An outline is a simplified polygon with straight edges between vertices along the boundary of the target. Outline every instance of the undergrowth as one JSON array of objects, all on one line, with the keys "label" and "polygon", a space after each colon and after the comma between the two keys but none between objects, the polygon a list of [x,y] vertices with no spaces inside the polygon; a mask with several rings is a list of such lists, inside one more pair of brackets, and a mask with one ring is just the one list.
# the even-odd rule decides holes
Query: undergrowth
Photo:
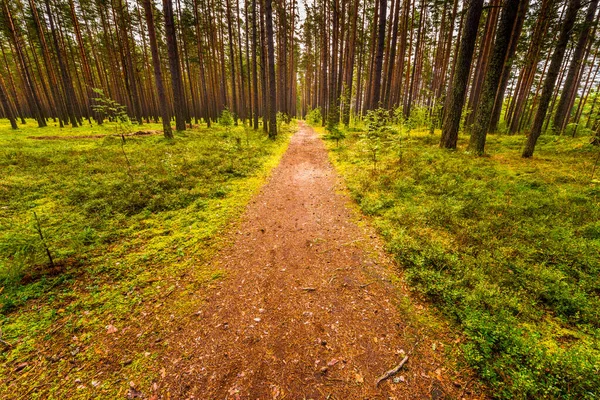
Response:
[{"label": "undergrowth", "polygon": [[370,149],[368,127],[356,126],[346,131],[347,138],[338,146],[330,142],[330,154],[363,212],[373,217],[374,223],[385,239],[389,250],[396,258],[412,288],[436,305],[461,328],[466,340],[462,347],[464,358],[486,383],[496,398],[538,398],[593,399],[599,396],[600,378],[600,184],[590,176],[599,149],[588,144],[589,138],[568,139],[563,137],[542,136],[534,159],[526,160],[520,158],[523,136],[489,136],[487,157],[476,157],[464,151],[468,138],[461,135],[458,152],[438,149],[439,135],[392,125],[379,145],[376,162]]},{"label": "undergrowth", "polygon": [[[217,245],[225,225],[235,219],[283,153],[291,128],[287,126],[276,141],[268,140],[262,132],[243,127],[197,128],[175,134],[175,140],[168,140],[159,135],[121,137],[113,136],[114,126],[69,128],[33,128],[33,121],[17,131],[11,131],[6,121],[0,121],[0,323],[3,343],[0,347],[0,397],[52,398],[95,397],[114,398],[126,388],[130,380],[149,382],[152,378],[150,367],[156,354],[133,351],[147,346],[146,337],[153,331],[144,320],[160,318],[149,313],[175,291],[197,293],[207,284],[222,276],[222,272],[207,264]],[[141,333],[124,349],[115,349],[104,339],[111,334],[112,326],[121,331],[140,329]],[[93,139],[34,139],[41,136],[57,137],[103,135]],[[183,300],[179,310],[166,310],[167,316],[191,313]],[[130,350],[131,360],[119,365],[123,360],[105,360]],[[40,240],[34,213],[38,216],[44,240]],[[142,125],[141,130],[160,129],[160,125]],[[45,245],[53,256],[54,266],[50,265]]]}]

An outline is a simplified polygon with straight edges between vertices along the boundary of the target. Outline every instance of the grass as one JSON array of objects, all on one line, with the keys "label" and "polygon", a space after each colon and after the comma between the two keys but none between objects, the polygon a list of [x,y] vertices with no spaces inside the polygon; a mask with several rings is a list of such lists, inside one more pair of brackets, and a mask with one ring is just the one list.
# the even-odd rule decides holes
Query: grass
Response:
[{"label": "grass", "polygon": [[488,138],[487,157],[476,157],[464,151],[468,138],[461,135],[458,152],[439,149],[439,131],[434,135],[421,131],[408,132],[398,127],[375,143],[368,139],[363,125],[346,130],[347,138],[338,146],[329,140],[331,159],[344,177],[350,191],[364,213],[370,215],[404,272],[405,278],[414,291],[434,304],[461,329],[466,339],[461,349],[465,360],[475,370],[497,398],[539,398],[594,399],[599,397],[600,377],[600,183],[590,177],[599,149],[588,144],[589,137],[574,139],[542,135],[534,159],[526,160],[519,156],[524,137],[492,135]]},{"label": "grass", "polygon": [[[283,133],[277,141],[267,140],[261,132],[236,126],[229,134],[223,127],[193,129],[177,134],[171,142],[160,135],[127,137],[125,142],[114,136],[114,126],[69,128],[37,128],[32,120],[15,132],[10,130],[7,120],[0,120],[0,322],[4,344],[0,346],[0,398],[113,398],[126,394],[130,381],[141,387],[149,387],[156,374],[155,361],[165,347],[156,338],[171,321],[194,312],[207,286],[223,276],[223,272],[207,262],[222,243],[225,227],[237,218],[285,150],[288,134]],[[38,233],[34,212],[56,266],[51,267]],[[103,135],[93,139],[35,140],[41,136],[85,136]],[[148,124],[140,129],[160,129],[160,125]]]}]

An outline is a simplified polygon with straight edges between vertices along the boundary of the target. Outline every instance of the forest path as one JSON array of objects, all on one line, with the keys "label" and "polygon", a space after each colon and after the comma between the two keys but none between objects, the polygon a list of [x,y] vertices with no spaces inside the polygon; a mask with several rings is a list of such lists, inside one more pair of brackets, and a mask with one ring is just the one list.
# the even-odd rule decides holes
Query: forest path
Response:
[{"label": "forest path", "polygon": [[[230,399],[326,399],[440,398],[464,396],[465,391],[451,383],[457,379],[455,372],[445,369],[444,351],[434,345],[436,337],[413,316],[401,314],[402,289],[389,283],[392,264],[383,251],[381,241],[370,227],[357,225],[357,214],[350,208],[348,196],[337,191],[342,183],[331,165],[324,145],[313,129],[301,123],[280,163],[265,186],[248,206],[238,231],[233,233],[233,245],[224,249],[212,263],[228,272],[227,277],[211,289],[201,311],[170,338],[167,352],[159,361],[163,377],[158,383],[158,392],[163,398]],[[409,361],[396,376],[396,383],[389,379],[376,386],[377,377],[401,362],[404,352],[409,353]]]}]

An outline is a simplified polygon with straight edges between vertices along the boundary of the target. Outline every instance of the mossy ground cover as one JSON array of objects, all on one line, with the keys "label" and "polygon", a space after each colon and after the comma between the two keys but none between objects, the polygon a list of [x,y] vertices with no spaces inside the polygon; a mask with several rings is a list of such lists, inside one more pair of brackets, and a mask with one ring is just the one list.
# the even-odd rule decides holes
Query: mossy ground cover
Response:
[{"label": "mossy ground cover", "polygon": [[364,213],[370,215],[402,269],[407,281],[414,291],[436,305],[464,333],[465,341],[461,346],[462,357],[488,385],[492,394],[499,398],[599,398],[600,391],[600,183],[591,176],[600,149],[589,144],[589,136],[575,139],[542,135],[534,158],[526,160],[519,156],[525,137],[492,135],[488,138],[487,157],[477,157],[465,151],[468,136],[461,136],[458,151],[439,150],[439,132],[407,130],[399,126],[388,127],[386,134],[369,138],[365,125],[345,130],[346,138],[337,146],[335,140],[329,140],[331,158],[344,177],[350,191]]},{"label": "mossy ground cover", "polygon": [[[197,128],[176,134],[174,140],[166,140],[160,135],[117,137],[114,125],[80,127],[76,129],[52,127],[38,129],[31,120],[17,131],[10,130],[6,120],[0,122],[0,324],[3,342],[0,346],[0,398],[114,398],[130,390],[129,381],[140,387],[149,387],[158,371],[153,361],[168,344],[161,330],[182,316],[194,312],[207,286],[224,273],[208,262],[222,241],[227,224],[235,220],[284,152],[289,134],[284,132],[276,141],[268,140],[263,133],[241,127]],[[31,137],[97,136],[103,138],[35,140]],[[39,227],[56,266],[50,267],[44,245],[37,231]],[[161,125],[147,124],[138,129],[159,130]]]}]

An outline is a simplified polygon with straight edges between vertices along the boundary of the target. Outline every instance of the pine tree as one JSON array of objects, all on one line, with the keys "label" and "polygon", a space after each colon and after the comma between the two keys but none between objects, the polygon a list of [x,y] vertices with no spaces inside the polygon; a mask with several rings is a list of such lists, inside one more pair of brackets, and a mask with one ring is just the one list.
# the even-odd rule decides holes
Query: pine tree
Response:
[{"label": "pine tree", "polygon": [[562,22],[559,36],[551,60],[543,86],[533,124],[522,153],[522,157],[527,158],[532,157],[534,152],[537,141],[541,133],[544,121],[552,96],[556,82],[566,50],[576,19],[578,10],[581,8],[581,0],[569,0],[564,20]]},{"label": "pine tree", "polygon": [[445,117],[443,121],[442,134],[440,147],[451,149],[455,149],[457,144],[458,134],[465,99],[471,64],[473,56],[479,23],[483,8],[483,0],[470,0],[467,4],[467,12],[464,24],[462,37],[460,43],[460,48],[456,64],[456,68],[452,82],[450,94],[446,103]]}]

